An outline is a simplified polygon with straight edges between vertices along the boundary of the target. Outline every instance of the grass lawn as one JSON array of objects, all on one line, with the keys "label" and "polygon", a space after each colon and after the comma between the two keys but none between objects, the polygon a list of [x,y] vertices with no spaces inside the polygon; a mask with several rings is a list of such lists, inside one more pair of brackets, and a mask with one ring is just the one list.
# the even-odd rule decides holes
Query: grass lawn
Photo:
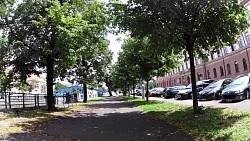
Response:
[{"label": "grass lawn", "polygon": [[140,107],[144,112],[151,116],[155,118],[161,119],[173,124],[194,136],[195,137],[200,140],[211,141],[211,140],[216,141],[250,141],[250,112],[248,111],[233,110],[222,108],[210,108],[202,107],[205,114],[197,115],[192,114],[192,107],[189,107],[165,102],[155,101],[151,101],[147,102],[144,100],[138,98],[128,97],[123,97],[123,99],[128,100],[135,104],[135,105]]},{"label": "grass lawn", "polygon": [[34,124],[35,126],[35,124],[39,125],[39,123],[45,121],[45,120],[49,120],[58,116],[62,116],[66,114],[74,111],[79,110],[85,106],[86,105],[94,104],[92,103],[98,101],[105,99],[103,98],[94,98],[90,100],[89,99],[88,103],[84,103],[82,102],[70,104],[71,106],[64,108],[58,108],[56,111],[50,112],[44,109],[28,110],[20,111],[18,114],[18,116],[16,113],[12,113],[0,114],[0,121],[6,124],[6,126],[0,128],[0,135],[6,134],[9,133],[14,133],[14,132],[22,130],[22,129],[31,130]]}]

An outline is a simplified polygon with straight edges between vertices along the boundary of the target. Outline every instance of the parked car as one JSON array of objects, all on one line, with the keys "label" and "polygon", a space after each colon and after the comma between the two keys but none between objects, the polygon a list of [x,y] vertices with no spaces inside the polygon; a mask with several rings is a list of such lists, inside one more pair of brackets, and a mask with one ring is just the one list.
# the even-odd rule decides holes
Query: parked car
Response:
[{"label": "parked car", "polygon": [[157,93],[163,91],[165,89],[161,87],[156,87],[158,88],[154,88],[150,90],[149,91],[149,97],[155,97]]},{"label": "parked car", "polygon": [[238,77],[231,83],[222,91],[222,102],[230,102],[243,100],[248,98],[247,97],[249,96],[250,85],[249,81],[250,77],[249,75],[243,75],[245,76],[240,76]]},{"label": "parked car", "polygon": [[164,90],[160,92],[160,96],[161,94],[163,98],[165,93],[169,88],[170,88],[172,87],[167,87],[165,88],[164,89]]},{"label": "parked car", "polygon": [[0,93],[0,99],[4,99],[4,93]]},{"label": "parked car", "polygon": [[234,80],[230,78],[226,78],[224,79],[220,79],[222,80],[215,81],[207,86],[207,87],[198,93],[198,99],[201,100],[212,100],[217,99],[217,100],[221,99],[221,94],[222,90],[226,88],[226,86],[232,82]]},{"label": "parked car", "polygon": [[[190,84],[183,90],[181,90],[176,94],[174,98],[177,99],[191,99],[192,97],[192,84]],[[205,80],[197,81],[196,83],[196,87],[197,93],[204,89],[206,87],[215,80],[211,79],[207,79],[209,80]]]},{"label": "parked car", "polygon": [[182,86],[178,86],[172,87],[167,88],[163,94],[163,97],[166,98],[172,98],[181,90],[183,90],[187,87],[183,85]]},{"label": "parked car", "polygon": [[136,88],[135,93],[137,96],[141,96],[142,95],[141,90],[142,89],[137,89]]},{"label": "parked car", "polygon": [[162,97],[163,95],[163,91],[166,89],[164,88],[162,89],[157,92],[156,91],[155,97]]}]

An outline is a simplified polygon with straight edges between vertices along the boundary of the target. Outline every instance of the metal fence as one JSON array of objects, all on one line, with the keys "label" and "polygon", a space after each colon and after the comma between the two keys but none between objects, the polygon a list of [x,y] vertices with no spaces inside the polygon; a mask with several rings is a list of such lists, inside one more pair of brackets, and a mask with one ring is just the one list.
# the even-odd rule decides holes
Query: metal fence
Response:
[{"label": "metal fence", "polygon": [[1,94],[0,105],[0,109],[4,109],[19,108],[36,107],[45,106],[46,104],[46,94],[40,94],[22,93],[18,93],[4,92],[2,93]]},{"label": "metal fence", "polygon": [[[47,94],[38,94],[26,93],[22,93],[0,92],[0,109],[18,109],[25,108],[36,107],[47,106]],[[55,96],[55,106],[58,107],[67,107],[77,102],[82,100],[82,96],[80,96],[75,94],[67,95],[65,94],[61,96]],[[93,95],[88,95],[88,98],[97,97],[97,95],[95,95],[91,94]]]}]

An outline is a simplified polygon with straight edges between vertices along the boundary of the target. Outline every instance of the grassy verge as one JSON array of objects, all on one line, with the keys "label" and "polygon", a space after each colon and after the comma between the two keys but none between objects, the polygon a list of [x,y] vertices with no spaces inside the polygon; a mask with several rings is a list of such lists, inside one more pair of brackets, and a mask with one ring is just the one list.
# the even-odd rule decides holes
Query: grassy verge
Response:
[{"label": "grassy verge", "polygon": [[144,100],[131,97],[123,97],[123,99],[130,101],[141,108],[145,112],[155,118],[161,119],[171,123],[177,126],[190,133],[197,138],[201,140],[214,141],[225,141],[223,140],[232,141],[246,141],[250,140],[250,112],[247,111],[233,110],[221,108],[207,108],[203,107],[205,114],[197,115],[192,114],[192,107],[189,107],[170,103],[157,101],[153,101],[145,102]]},{"label": "grassy verge", "polygon": [[71,106],[63,108],[59,108],[55,111],[51,112],[44,109],[28,110],[20,111],[18,114],[18,116],[16,113],[12,113],[0,114],[0,121],[4,122],[7,125],[5,126],[0,128],[0,135],[10,133],[14,133],[14,132],[22,130],[22,129],[31,130],[34,125],[39,125],[40,123],[41,122],[52,119],[58,116],[62,116],[68,113],[70,113],[74,111],[79,110],[85,106],[88,105],[92,104],[97,101],[103,100],[105,98],[94,98],[90,100],[89,99],[88,103],[82,103],[82,102],[71,104]]}]

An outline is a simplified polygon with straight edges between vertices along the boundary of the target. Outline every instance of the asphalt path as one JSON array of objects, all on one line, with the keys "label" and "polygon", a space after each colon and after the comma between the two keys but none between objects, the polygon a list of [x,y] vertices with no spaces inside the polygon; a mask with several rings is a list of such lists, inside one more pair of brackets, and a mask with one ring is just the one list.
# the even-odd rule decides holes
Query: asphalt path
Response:
[{"label": "asphalt path", "polygon": [[[235,102],[223,102],[222,104],[221,100],[217,100],[203,101],[198,101],[198,105],[201,106],[215,108],[226,108],[231,109],[242,110],[249,111],[250,109],[250,99],[246,99],[246,100]],[[173,98],[168,98],[168,99],[157,97],[149,97],[149,100],[157,100],[165,102],[169,102],[171,103],[184,105],[189,106],[193,106],[193,100],[191,99],[181,100],[177,100]]]},{"label": "asphalt path", "polygon": [[22,131],[15,133],[2,136],[0,140],[25,141],[192,141],[194,140],[190,135],[176,127],[164,121],[155,119],[142,112],[142,110],[135,106],[131,103],[127,101],[120,100],[119,97],[114,96],[112,97],[105,97],[105,100],[97,102],[95,104],[87,106],[80,110],[71,113],[64,116],[57,117],[52,120],[40,123],[39,125],[34,125],[33,129],[26,131]]}]

